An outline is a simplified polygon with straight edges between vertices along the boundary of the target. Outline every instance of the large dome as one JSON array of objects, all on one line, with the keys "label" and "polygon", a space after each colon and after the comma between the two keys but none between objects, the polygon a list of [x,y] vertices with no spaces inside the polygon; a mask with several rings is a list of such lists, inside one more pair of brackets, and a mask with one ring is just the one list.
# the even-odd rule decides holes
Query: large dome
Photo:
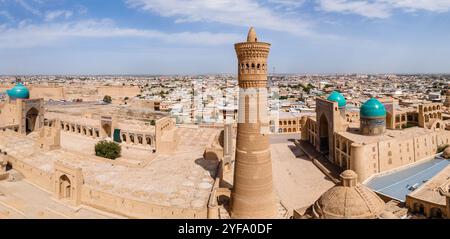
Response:
[{"label": "large dome", "polygon": [[350,170],[348,170],[341,174],[342,184],[334,187],[330,189],[326,192],[316,201],[312,207],[313,214],[313,218],[328,219],[372,219],[377,218],[384,212],[385,204],[383,200],[371,190],[362,184],[357,183],[357,174]]},{"label": "large dome", "polygon": [[9,90],[7,90],[7,92],[8,96],[12,99],[28,99],[29,97],[29,90],[21,83],[17,83],[16,86]]},{"label": "large dome", "polygon": [[346,100],[344,96],[340,93],[336,91],[333,91],[329,96],[327,99],[327,100],[337,102],[339,107],[345,107],[346,105]]},{"label": "large dome", "polygon": [[386,110],[384,105],[378,100],[374,98],[372,98],[367,101],[361,106],[360,113],[361,117],[385,117],[386,115]]}]

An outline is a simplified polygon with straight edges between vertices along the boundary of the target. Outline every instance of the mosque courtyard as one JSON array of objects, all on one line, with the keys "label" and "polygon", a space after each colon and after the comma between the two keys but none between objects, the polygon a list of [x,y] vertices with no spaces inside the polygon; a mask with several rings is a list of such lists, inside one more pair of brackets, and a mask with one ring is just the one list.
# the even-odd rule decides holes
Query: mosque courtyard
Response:
[{"label": "mosque courtyard", "polygon": [[322,194],[335,185],[332,181],[330,181],[294,143],[294,139],[300,138],[298,134],[282,134],[278,135],[271,135],[271,147],[274,185],[275,192],[284,206],[291,212],[295,209],[309,206],[317,200]]}]

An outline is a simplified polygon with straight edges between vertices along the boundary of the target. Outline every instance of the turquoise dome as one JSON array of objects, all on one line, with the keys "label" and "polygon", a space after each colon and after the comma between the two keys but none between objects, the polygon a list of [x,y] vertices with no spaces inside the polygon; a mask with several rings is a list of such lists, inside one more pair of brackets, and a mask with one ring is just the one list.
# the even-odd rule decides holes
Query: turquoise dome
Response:
[{"label": "turquoise dome", "polygon": [[17,83],[16,86],[9,90],[7,90],[7,92],[8,96],[12,99],[28,99],[30,94],[28,89],[21,83]]},{"label": "turquoise dome", "polygon": [[333,91],[329,96],[327,99],[327,100],[337,102],[339,107],[345,107],[346,105],[346,100],[342,94],[336,91]]},{"label": "turquoise dome", "polygon": [[386,110],[384,105],[378,100],[374,98],[371,98],[362,105],[360,109],[360,113],[361,117],[385,117],[386,115]]}]

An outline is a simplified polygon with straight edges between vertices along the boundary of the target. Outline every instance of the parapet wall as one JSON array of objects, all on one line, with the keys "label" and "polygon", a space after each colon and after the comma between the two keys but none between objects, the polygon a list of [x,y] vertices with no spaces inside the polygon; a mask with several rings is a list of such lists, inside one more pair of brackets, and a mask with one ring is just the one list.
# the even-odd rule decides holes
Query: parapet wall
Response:
[{"label": "parapet wall", "polygon": [[22,174],[26,180],[40,187],[49,192],[53,192],[53,173],[46,172],[17,159],[7,155],[7,159],[10,164],[11,164],[12,168],[16,170]]},{"label": "parapet wall", "polygon": [[174,208],[153,204],[149,202],[144,202],[123,197],[105,192],[95,190],[86,185],[83,185],[82,190],[82,203],[102,210],[134,218],[165,218],[188,219],[207,219],[207,209],[206,207],[199,209],[192,209]]},{"label": "parapet wall", "polygon": [[437,152],[437,147],[450,143],[450,131],[444,130],[434,131],[426,134],[400,138],[394,138],[391,140],[376,142],[369,144],[363,144],[353,143],[351,146],[351,150],[352,154],[350,160],[350,168],[358,174],[360,181],[364,181],[376,174],[386,172],[422,161],[434,158]]},{"label": "parapet wall", "polygon": [[436,217],[436,212],[440,212],[442,218],[450,218],[450,215],[447,214],[447,210],[446,205],[440,205],[431,201],[428,201],[422,200],[410,195],[406,195],[406,205],[411,212],[422,214],[427,217]]},{"label": "parapet wall", "polygon": [[46,100],[50,99],[57,100],[62,100],[66,99],[65,95],[65,91],[63,87],[51,87],[37,86],[33,86],[31,87],[30,88],[30,98],[33,99],[43,98]]},{"label": "parapet wall", "polygon": [[[85,184],[83,184],[81,188],[81,204],[91,206],[98,209],[132,218],[156,218],[191,219],[206,219],[208,215],[207,205],[200,209],[180,208],[174,208],[136,200],[109,193],[96,190]],[[7,160],[12,166],[16,170],[22,174],[26,180],[40,187],[48,192],[55,194],[54,189],[54,173],[45,172],[19,160],[10,156],[7,156]]]}]

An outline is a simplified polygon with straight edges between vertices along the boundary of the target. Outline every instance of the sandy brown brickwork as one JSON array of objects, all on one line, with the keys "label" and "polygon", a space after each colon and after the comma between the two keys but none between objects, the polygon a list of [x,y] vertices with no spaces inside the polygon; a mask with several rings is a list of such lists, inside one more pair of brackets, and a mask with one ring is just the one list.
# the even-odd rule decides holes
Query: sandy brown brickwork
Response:
[{"label": "sandy brown brickwork", "polygon": [[267,59],[271,44],[258,42],[256,33],[252,27],[250,28],[246,43],[237,43],[235,47],[239,63],[239,75],[238,79],[240,88],[239,118],[237,134],[235,170],[234,173],[233,188],[231,194],[231,218],[272,218],[276,216],[277,212],[276,203],[273,189],[272,166],[268,134],[262,134],[262,129],[268,122],[268,115],[264,113],[267,103]]}]

